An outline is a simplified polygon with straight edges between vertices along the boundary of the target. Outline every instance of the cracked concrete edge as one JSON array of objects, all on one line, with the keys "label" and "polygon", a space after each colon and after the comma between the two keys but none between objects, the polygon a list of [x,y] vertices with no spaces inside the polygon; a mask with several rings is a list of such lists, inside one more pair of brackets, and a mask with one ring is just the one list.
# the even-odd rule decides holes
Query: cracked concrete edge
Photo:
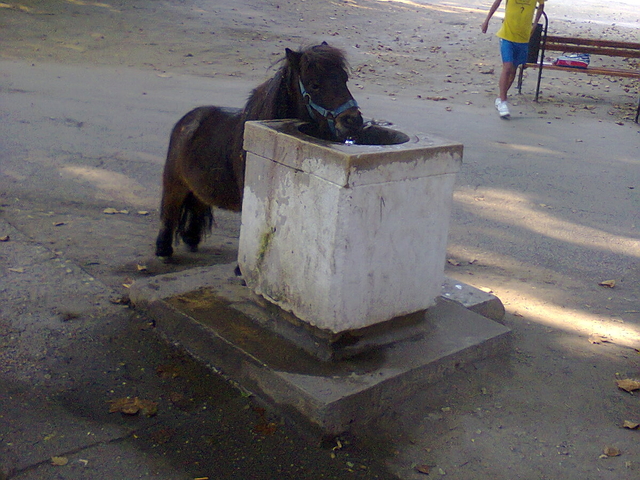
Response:
[{"label": "cracked concrete edge", "polygon": [[442,285],[441,297],[454,301],[473,312],[502,324],[505,313],[505,309],[503,303],[497,296],[447,276],[446,275]]}]

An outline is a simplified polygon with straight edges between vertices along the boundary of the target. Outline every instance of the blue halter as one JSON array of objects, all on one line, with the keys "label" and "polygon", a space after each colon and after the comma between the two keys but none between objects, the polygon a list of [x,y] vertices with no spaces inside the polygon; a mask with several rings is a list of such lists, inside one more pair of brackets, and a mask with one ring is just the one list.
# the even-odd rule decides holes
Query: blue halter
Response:
[{"label": "blue halter", "polygon": [[308,111],[312,119],[314,110],[327,120],[331,132],[334,136],[336,135],[335,124],[335,119],[342,113],[350,108],[358,107],[357,102],[352,98],[334,110],[328,110],[313,102],[310,95],[306,90],[301,80],[299,80],[299,87]]}]

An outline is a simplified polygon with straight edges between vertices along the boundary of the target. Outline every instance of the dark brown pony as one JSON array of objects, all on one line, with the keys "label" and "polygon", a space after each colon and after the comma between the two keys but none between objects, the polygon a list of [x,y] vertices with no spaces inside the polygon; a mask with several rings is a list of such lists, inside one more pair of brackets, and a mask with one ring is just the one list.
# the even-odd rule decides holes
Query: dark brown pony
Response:
[{"label": "dark brown pony", "polygon": [[357,105],[346,85],[348,78],[346,61],[342,52],[324,43],[296,52],[286,48],[286,58],[274,77],[254,89],[244,109],[209,106],[198,107],[185,115],[173,128],[163,175],[163,189],[161,205],[161,227],[156,242],[156,256],[168,258],[173,254],[173,240],[180,237],[191,251],[196,251],[204,233],[211,228],[213,221],[211,206],[236,211],[241,210],[244,184],[245,154],[242,147],[244,123],[250,120],[296,118],[316,124],[317,137],[329,140],[343,141],[357,133],[362,127],[363,121]]}]

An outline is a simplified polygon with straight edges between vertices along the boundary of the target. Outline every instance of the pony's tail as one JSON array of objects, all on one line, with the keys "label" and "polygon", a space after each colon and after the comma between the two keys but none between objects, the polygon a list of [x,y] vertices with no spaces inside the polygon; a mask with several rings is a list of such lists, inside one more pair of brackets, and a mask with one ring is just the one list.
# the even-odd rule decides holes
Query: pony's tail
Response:
[{"label": "pony's tail", "polygon": [[203,237],[210,233],[215,223],[211,207],[200,201],[193,193],[189,193],[185,199],[181,207],[180,220],[176,232],[176,240],[181,239],[193,251],[197,251],[198,246]]}]

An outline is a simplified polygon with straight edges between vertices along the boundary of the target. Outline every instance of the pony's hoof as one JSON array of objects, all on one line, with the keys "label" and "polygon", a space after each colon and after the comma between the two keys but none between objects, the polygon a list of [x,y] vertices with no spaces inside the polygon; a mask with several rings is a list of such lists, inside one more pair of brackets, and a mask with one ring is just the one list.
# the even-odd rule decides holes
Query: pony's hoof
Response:
[{"label": "pony's hoof", "polygon": [[186,248],[189,252],[193,253],[197,253],[198,251],[198,245],[192,245],[186,244]]},{"label": "pony's hoof", "polygon": [[157,256],[158,260],[163,263],[168,264],[173,262],[173,257],[171,256]]},{"label": "pony's hoof", "polygon": [[173,252],[173,247],[170,245],[166,245],[158,244],[156,247],[155,255],[160,258],[168,258],[172,256]]}]

